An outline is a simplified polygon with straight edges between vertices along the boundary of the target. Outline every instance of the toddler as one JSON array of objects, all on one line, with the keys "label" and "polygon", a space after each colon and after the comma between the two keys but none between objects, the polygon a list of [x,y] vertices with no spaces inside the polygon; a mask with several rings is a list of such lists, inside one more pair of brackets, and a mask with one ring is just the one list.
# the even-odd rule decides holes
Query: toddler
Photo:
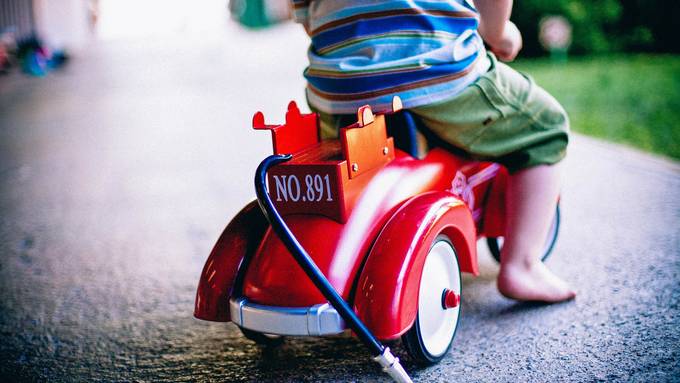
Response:
[{"label": "toddler", "polygon": [[354,114],[359,107],[368,104],[377,112],[389,110],[394,94],[401,98],[404,107],[418,116],[430,133],[463,150],[476,159],[501,163],[510,171],[506,199],[506,232],[497,284],[500,293],[509,298],[526,301],[558,302],[574,298],[575,292],[540,261],[544,241],[554,214],[559,192],[560,162],[565,157],[568,140],[568,121],[566,113],[556,100],[530,79],[497,60],[513,61],[522,45],[521,33],[509,19],[513,0],[451,0],[447,1],[415,0],[293,0],[294,16],[310,36],[309,65],[305,72],[308,102],[312,110],[320,114],[322,138],[337,137],[336,121],[344,114]]}]

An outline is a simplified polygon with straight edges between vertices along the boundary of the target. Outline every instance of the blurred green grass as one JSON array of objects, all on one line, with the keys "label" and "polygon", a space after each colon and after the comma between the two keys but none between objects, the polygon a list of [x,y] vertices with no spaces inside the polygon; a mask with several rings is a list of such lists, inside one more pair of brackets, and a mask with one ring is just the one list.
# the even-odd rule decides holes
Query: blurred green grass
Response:
[{"label": "blurred green grass", "polygon": [[632,146],[680,160],[680,56],[662,55],[617,55],[608,57],[594,57],[572,58],[566,63],[554,63],[547,59],[531,60],[522,60],[512,64],[513,68],[532,75],[538,84],[546,89],[561,102],[570,116],[572,129],[577,132]]}]

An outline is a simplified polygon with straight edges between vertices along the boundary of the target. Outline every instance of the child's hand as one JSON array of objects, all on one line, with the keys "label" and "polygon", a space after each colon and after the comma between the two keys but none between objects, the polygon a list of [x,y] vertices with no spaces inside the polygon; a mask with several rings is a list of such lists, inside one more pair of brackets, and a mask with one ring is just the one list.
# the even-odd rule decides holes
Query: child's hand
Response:
[{"label": "child's hand", "polygon": [[522,39],[520,31],[513,22],[507,21],[501,36],[497,41],[493,42],[487,41],[493,53],[502,61],[513,61],[522,47]]}]

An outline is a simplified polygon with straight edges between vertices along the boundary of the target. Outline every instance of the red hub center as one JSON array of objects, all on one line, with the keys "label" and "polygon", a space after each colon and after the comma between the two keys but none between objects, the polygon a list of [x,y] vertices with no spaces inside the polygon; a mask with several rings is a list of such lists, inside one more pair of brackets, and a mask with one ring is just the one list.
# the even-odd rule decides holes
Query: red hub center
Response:
[{"label": "red hub center", "polygon": [[444,289],[443,293],[442,294],[442,306],[444,309],[448,309],[457,307],[460,303],[460,295],[456,294],[453,290],[448,289]]}]

